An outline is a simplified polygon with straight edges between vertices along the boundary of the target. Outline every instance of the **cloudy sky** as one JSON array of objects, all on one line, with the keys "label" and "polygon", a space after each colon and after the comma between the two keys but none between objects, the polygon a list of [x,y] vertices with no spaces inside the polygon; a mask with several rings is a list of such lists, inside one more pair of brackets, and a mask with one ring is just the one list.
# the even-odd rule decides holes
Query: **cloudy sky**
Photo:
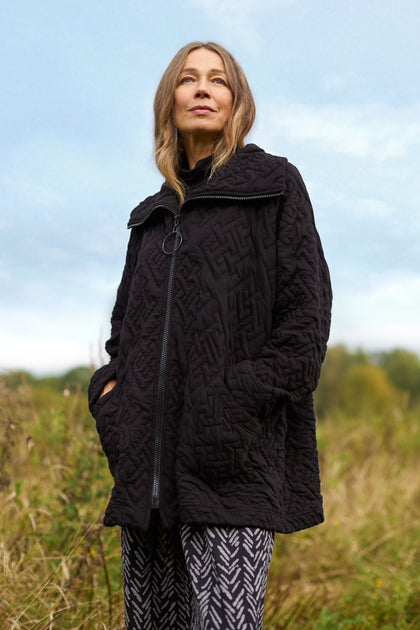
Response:
[{"label": "cloudy sky", "polygon": [[152,99],[161,74],[177,49],[195,39],[218,41],[232,51],[246,72],[257,103],[257,122],[248,139],[275,154],[285,156],[298,167],[307,183],[332,276],[335,296],[331,342],[370,350],[403,347],[420,353],[420,78],[420,4],[415,0],[223,0],[208,2],[189,0],[149,2],[145,0],[2,0],[0,9],[1,131],[0,156],[0,369],[25,368],[39,374],[57,372],[78,365],[104,361],[103,343],[109,332],[109,319],[122,269],[127,239],[126,222],[131,209],[162,182],[152,160]]}]

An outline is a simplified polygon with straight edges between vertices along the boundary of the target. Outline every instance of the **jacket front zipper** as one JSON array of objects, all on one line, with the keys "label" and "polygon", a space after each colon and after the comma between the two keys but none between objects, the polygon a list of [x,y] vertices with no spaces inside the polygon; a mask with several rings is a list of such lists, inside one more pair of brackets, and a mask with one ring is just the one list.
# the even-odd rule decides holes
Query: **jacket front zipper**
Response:
[{"label": "jacket front zipper", "polygon": [[152,497],[151,504],[153,509],[159,508],[160,498],[160,478],[164,412],[165,406],[168,348],[171,314],[173,287],[175,269],[175,265],[177,252],[182,242],[182,236],[179,227],[179,214],[175,215],[174,228],[164,239],[162,243],[162,252],[170,256],[170,263],[168,280],[166,306],[164,320],[158,381],[155,426],[154,450],[152,482]]},{"label": "jacket front zipper", "polygon": [[[151,505],[152,509],[158,509],[160,504],[160,486],[161,462],[166,394],[167,367],[169,339],[176,257],[182,242],[182,235],[180,231],[180,214],[167,206],[161,206],[153,207],[144,219],[136,223],[129,224],[129,228],[136,227],[142,225],[157,207],[164,207],[174,215],[174,229],[164,237],[161,245],[163,253],[170,256],[170,260],[164,321],[159,369],[155,423],[152,482],[152,490]],[[198,195],[187,199],[184,203],[204,199],[243,201],[264,199],[282,196],[284,191],[279,192],[247,196],[239,195]]]}]

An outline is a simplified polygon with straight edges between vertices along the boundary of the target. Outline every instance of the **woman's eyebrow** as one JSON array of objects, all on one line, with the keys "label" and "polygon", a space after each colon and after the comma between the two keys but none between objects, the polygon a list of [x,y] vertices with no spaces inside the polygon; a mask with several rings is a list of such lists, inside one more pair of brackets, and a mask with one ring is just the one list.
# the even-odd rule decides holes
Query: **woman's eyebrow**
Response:
[{"label": "woman's eyebrow", "polygon": [[[226,76],[226,72],[222,69],[221,69],[214,68],[209,70],[209,74],[225,74]],[[183,68],[181,72],[181,74],[184,73],[193,73],[193,72],[197,73],[199,71],[195,68],[192,67],[188,68]]]}]

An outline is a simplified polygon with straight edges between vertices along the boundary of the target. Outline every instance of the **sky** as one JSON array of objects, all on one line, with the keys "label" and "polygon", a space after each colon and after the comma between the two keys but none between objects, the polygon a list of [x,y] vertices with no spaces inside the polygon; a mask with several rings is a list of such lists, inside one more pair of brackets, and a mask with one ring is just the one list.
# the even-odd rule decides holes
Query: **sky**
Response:
[{"label": "sky", "polygon": [[247,139],[273,154],[285,156],[301,171],[310,195],[333,282],[334,302],[330,343],[373,351],[402,347],[420,354],[420,77],[420,4],[415,0],[220,0],[205,2],[194,0],[148,2],[144,0],[2,0],[0,7],[0,291],[0,370],[25,369],[39,375],[58,373],[78,365],[98,365],[107,360],[103,345],[109,334],[109,321],[123,266],[128,235],[126,225],[131,209],[161,186],[162,179],[153,162],[153,96],[162,73],[177,50],[192,40],[215,41],[230,49],[245,71],[256,101],[257,120]]}]

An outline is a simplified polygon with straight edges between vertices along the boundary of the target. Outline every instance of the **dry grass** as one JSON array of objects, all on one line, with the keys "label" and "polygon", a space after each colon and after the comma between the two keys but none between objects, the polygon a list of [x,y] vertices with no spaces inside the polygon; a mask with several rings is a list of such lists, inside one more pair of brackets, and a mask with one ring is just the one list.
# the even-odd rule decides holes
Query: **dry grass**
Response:
[{"label": "dry grass", "polygon": [[[46,389],[34,389],[23,385],[16,391],[8,391],[0,382],[0,630],[118,630],[123,627],[123,618],[118,531],[102,528],[100,520],[110,488],[110,480],[105,460],[101,453],[85,399],[76,384],[68,396]],[[377,628],[420,628],[418,535],[420,520],[419,500],[420,478],[420,427],[418,412],[412,411],[398,416],[348,418],[337,416],[325,419],[319,426],[320,449],[326,524],[290,536],[277,536],[267,591],[265,629],[326,630]]]},{"label": "dry grass", "polygon": [[412,411],[399,418],[392,417],[347,419],[333,416],[321,423],[319,431],[326,522],[318,527],[286,537],[278,537],[268,585],[266,612],[267,628],[286,629],[355,628],[420,628],[420,551],[418,546],[420,525],[420,424],[417,412]]}]

